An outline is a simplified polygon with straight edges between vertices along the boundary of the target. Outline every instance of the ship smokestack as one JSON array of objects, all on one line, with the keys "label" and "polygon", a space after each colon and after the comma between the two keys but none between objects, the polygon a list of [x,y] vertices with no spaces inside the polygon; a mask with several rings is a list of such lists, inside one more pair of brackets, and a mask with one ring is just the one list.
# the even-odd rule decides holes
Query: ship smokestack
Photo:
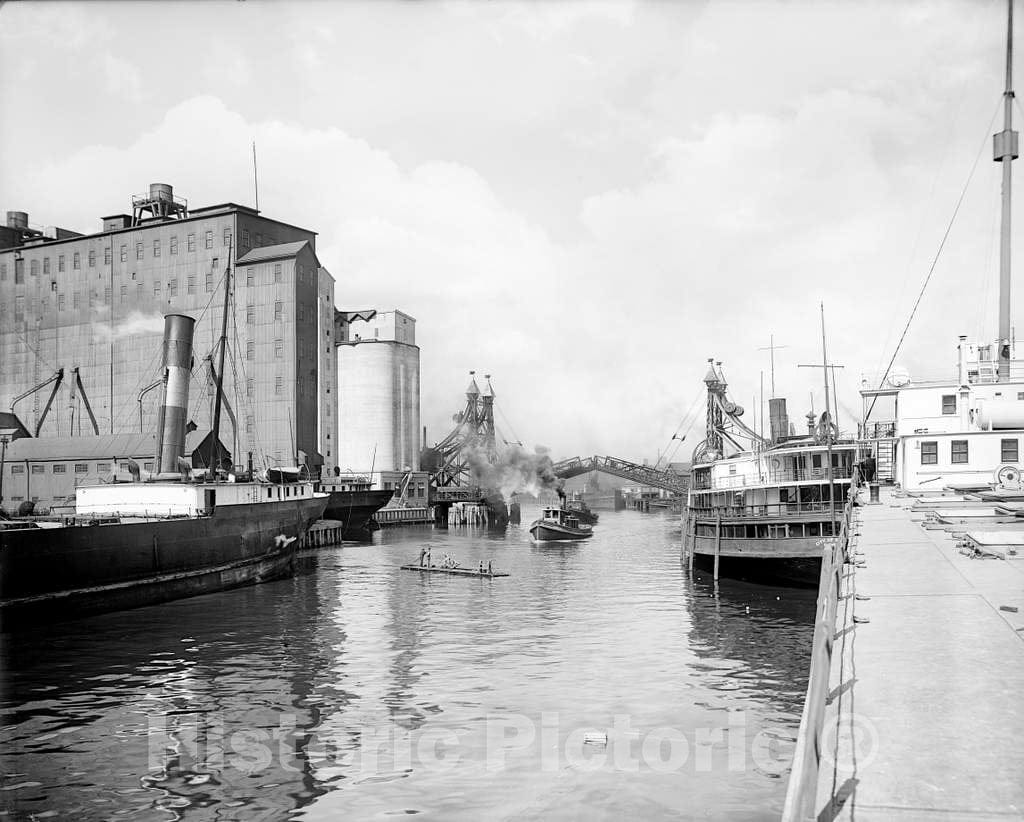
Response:
[{"label": "ship smokestack", "polygon": [[772,440],[776,442],[789,435],[789,425],[786,402],[786,398],[770,398],[769,403],[770,431]]},{"label": "ship smokestack", "polygon": [[163,400],[159,412],[155,466],[156,474],[178,471],[178,458],[184,456],[190,374],[191,369],[195,320],[185,315],[171,314],[166,316],[163,347],[164,387]]}]

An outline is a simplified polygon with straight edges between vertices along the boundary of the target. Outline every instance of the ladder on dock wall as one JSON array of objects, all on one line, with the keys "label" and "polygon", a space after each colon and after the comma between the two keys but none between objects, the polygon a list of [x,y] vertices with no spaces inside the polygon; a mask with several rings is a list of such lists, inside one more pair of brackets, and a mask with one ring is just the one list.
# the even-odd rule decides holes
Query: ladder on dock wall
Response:
[{"label": "ladder on dock wall", "polygon": [[892,439],[882,439],[877,442],[876,465],[876,479],[881,482],[893,482],[895,477],[894,468],[894,461],[896,441]]}]

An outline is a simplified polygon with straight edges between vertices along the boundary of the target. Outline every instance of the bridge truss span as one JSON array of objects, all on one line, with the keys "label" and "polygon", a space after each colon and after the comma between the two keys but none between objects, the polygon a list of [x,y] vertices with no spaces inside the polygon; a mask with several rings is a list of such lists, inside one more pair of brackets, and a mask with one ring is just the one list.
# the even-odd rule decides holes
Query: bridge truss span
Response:
[{"label": "bridge truss span", "polygon": [[689,484],[689,476],[608,456],[593,456],[591,457],[575,457],[554,464],[553,471],[560,479],[567,479],[594,471],[598,471],[632,481],[642,486],[661,488],[680,495],[685,495]]}]

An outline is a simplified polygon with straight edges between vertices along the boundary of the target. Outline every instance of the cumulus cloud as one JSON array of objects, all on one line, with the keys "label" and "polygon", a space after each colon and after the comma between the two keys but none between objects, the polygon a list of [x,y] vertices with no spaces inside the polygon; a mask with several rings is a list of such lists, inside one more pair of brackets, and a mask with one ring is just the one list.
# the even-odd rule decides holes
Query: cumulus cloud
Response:
[{"label": "cumulus cloud", "polygon": [[[41,222],[94,232],[101,214],[124,210],[130,194],[160,179],[193,203],[252,202],[251,141],[259,146],[260,206],[267,215],[318,230],[319,259],[336,276],[339,308],[401,308],[416,317],[422,354],[423,418],[430,440],[441,440],[460,404],[468,369],[490,372],[512,439],[550,442],[557,457],[598,452],[639,459],[665,446],[700,389],[706,356],[723,358],[737,401],[754,411],[769,333],[790,347],[777,358],[777,383],[799,412],[821,395],[820,375],[796,365],[820,361],[818,303],[825,301],[832,352],[846,367],[839,385],[854,408],[861,374],[871,375],[902,326],[999,97],[1000,14],[989,24],[968,5],[752,3],[564,5],[324,5],[312,30],[291,9],[239,5],[231,21],[257,54],[274,48],[278,59],[217,71],[230,52],[198,48],[193,81],[174,83],[168,102],[185,87],[190,95],[122,129],[24,162],[24,150],[0,156],[5,199]],[[989,332],[992,272],[993,168],[984,163],[901,359],[917,374],[959,333]],[[137,91],[149,106],[162,79],[144,67]],[[291,35],[267,42],[267,14]],[[70,186],[82,196],[55,199]]]}]

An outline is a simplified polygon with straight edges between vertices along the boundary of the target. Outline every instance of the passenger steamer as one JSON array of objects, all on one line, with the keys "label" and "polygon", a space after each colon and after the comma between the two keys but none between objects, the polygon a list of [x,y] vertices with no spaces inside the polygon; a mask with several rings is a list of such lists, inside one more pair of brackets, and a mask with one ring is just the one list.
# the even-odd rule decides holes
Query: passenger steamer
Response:
[{"label": "passenger steamer", "polygon": [[708,391],[707,436],[694,452],[687,510],[684,515],[684,552],[691,563],[726,576],[816,585],[819,578],[823,539],[836,533],[838,516],[847,498],[859,456],[857,442],[841,439],[827,411],[819,417],[809,413],[807,434],[791,435],[785,398],[770,399],[771,438],[766,440],[742,422],[743,408],[727,400],[727,385],[719,364],[710,361],[705,381]]}]

